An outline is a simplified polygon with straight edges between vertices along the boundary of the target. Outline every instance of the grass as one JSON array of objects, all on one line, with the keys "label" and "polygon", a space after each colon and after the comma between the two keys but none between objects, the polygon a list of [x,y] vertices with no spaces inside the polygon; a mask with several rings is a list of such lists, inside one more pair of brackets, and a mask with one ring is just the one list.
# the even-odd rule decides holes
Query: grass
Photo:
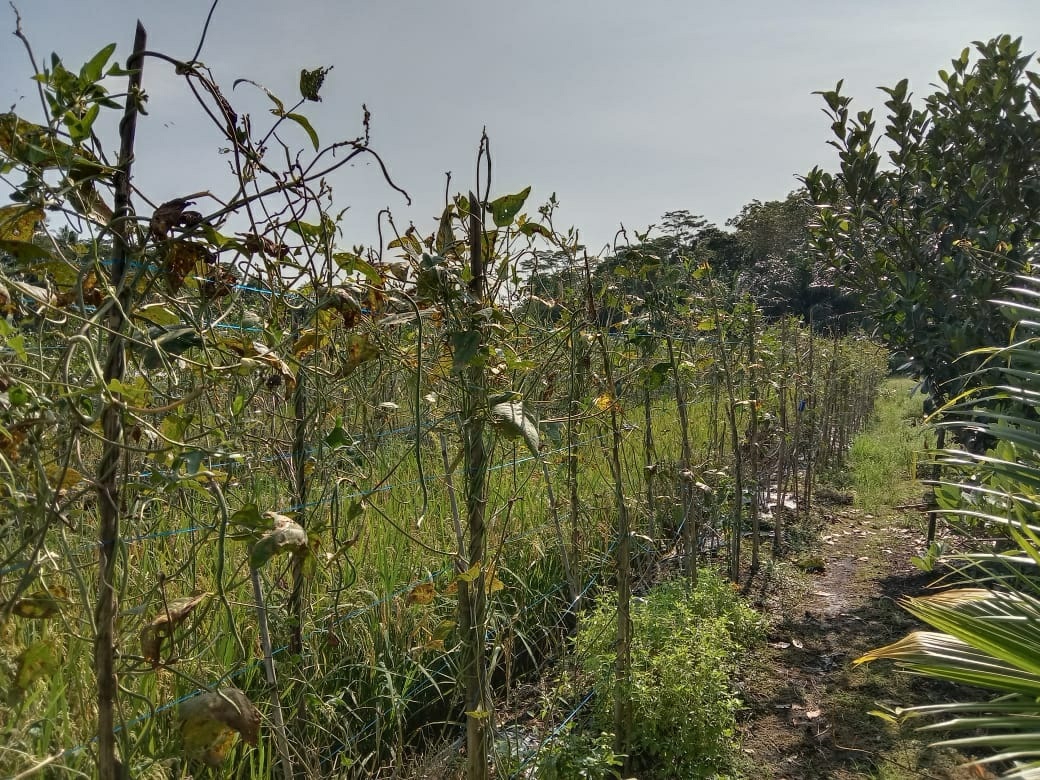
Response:
[{"label": "grass", "polygon": [[916,488],[912,481],[916,475],[917,460],[925,444],[926,434],[921,426],[923,398],[920,394],[913,394],[915,383],[908,379],[890,379],[880,389],[873,423],[853,440],[848,457],[847,468],[848,479],[854,494],[856,506],[867,509],[897,505],[909,497]]}]

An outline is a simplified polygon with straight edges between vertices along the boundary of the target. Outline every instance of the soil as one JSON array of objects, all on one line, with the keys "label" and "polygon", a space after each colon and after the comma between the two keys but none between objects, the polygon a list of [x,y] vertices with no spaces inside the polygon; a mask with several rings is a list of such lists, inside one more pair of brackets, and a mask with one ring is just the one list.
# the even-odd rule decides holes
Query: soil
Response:
[{"label": "soil", "polygon": [[950,749],[929,749],[927,739],[907,725],[900,726],[868,713],[883,706],[907,706],[937,702],[977,692],[896,672],[886,661],[856,667],[852,661],[869,650],[895,641],[922,626],[895,603],[900,597],[924,593],[937,577],[914,568],[909,559],[925,548],[921,513],[889,511],[876,515],[847,505],[824,504],[816,511],[815,528],[802,530],[819,541],[787,563],[768,566],[752,583],[748,593],[769,616],[771,626],[764,656],[751,665],[759,671],[743,682],[745,708],[742,731],[747,777],[784,779],[939,778],[946,780],[994,777],[982,769],[964,767],[965,757]]}]

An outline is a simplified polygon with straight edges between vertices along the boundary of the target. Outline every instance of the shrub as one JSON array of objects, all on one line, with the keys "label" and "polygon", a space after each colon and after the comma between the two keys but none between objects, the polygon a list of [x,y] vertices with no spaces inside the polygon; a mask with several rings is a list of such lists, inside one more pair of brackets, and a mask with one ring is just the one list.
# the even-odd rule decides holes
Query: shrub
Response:
[{"label": "shrub", "polygon": [[[759,615],[744,603],[728,582],[710,570],[701,573],[697,587],[691,592],[681,580],[662,584],[634,603],[632,612],[633,628],[630,742],[632,766],[642,777],[691,778],[714,776],[729,769],[735,754],[735,713],[740,703],[731,683],[743,651],[762,640],[765,625]],[[614,601],[606,598],[583,624],[576,639],[577,653],[597,692],[593,719],[599,728],[610,729],[613,706],[616,610]]]}]

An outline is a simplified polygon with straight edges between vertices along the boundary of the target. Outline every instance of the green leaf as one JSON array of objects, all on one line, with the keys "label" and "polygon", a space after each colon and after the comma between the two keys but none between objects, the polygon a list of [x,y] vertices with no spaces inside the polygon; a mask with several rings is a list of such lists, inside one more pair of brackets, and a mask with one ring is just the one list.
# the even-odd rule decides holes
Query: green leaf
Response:
[{"label": "green leaf", "polygon": [[93,83],[101,79],[104,68],[109,59],[116,49],[116,43],[110,43],[99,51],[80,69],[80,75],[83,80]]},{"label": "green leaf", "polygon": [[308,119],[304,115],[297,113],[287,113],[286,118],[292,120],[302,127],[307,134],[311,141],[315,151],[318,151],[320,147],[319,137]]},{"label": "green leaf", "polygon": [[302,97],[306,100],[320,102],[321,98],[319,92],[323,84],[326,75],[332,69],[332,65],[328,67],[322,67],[312,70],[302,69],[300,75],[300,82],[299,86]]},{"label": "green leaf", "polygon": [[346,274],[360,273],[372,284],[378,286],[382,284],[383,280],[377,269],[358,254],[350,252],[333,253],[333,259]]},{"label": "green leaf", "polygon": [[450,339],[452,350],[452,372],[460,372],[469,366],[477,363],[481,356],[482,339],[480,333],[474,329],[468,331],[451,333]]},{"label": "green leaf", "polygon": [[489,203],[487,208],[491,212],[493,221],[497,227],[502,228],[510,225],[529,195],[531,190],[530,185],[518,193],[500,197]]},{"label": "green leaf", "polygon": [[229,518],[230,522],[254,530],[259,530],[269,526],[270,521],[264,519],[255,504],[250,503],[242,507],[233,513]]}]

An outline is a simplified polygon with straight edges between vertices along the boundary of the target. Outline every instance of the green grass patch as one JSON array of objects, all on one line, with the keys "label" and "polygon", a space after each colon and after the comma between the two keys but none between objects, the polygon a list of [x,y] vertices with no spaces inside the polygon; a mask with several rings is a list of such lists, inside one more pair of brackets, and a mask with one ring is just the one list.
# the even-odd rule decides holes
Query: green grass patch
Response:
[{"label": "green grass patch", "polygon": [[925,446],[926,429],[920,424],[923,420],[923,396],[912,392],[915,384],[912,380],[899,378],[886,381],[879,391],[874,422],[854,439],[849,452],[847,474],[849,485],[854,492],[856,505],[867,509],[897,504],[905,499],[911,490],[919,454]]}]

